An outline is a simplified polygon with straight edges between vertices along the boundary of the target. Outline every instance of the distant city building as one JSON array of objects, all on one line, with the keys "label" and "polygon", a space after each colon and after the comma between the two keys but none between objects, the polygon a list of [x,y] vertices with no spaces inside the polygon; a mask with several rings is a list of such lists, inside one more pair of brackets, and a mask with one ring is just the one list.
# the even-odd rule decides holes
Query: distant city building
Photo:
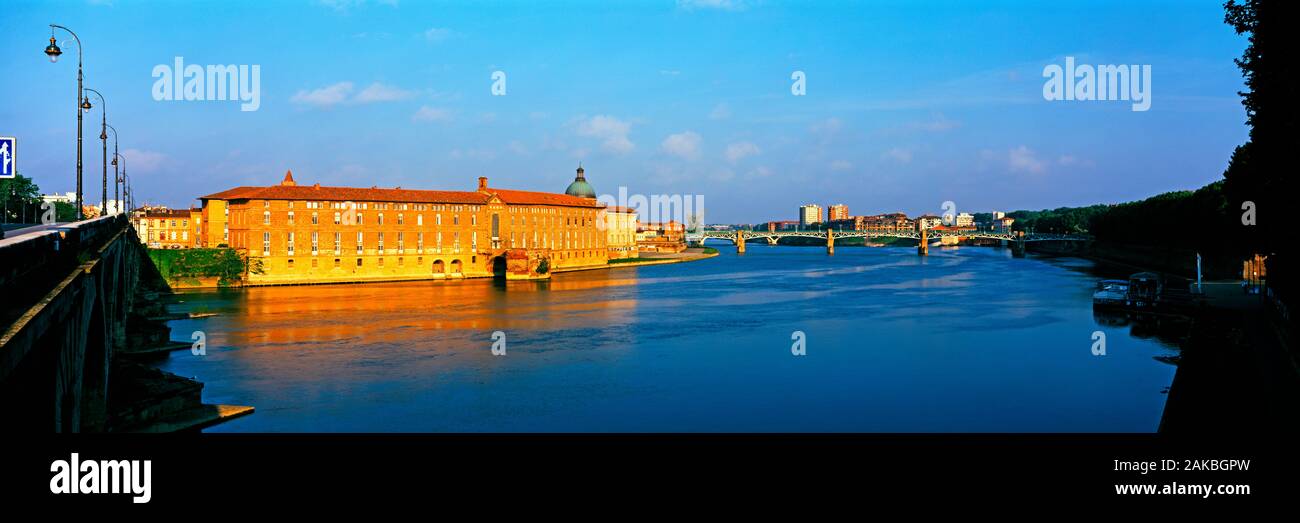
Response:
[{"label": "distant city building", "polygon": [[638,214],[634,208],[611,206],[606,209],[605,220],[606,243],[610,259],[638,258],[637,234],[638,226]]},{"label": "distant city building", "polygon": [[170,210],[164,207],[137,212],[132,220],[138,236],[143,244],[151,248],[164,249],[177,249],[197,247],[199,243],[198,224],[199,209]]},{"label": "distant city building", "polygon": [[1005,215],[994,220],[993,227],[997,230],[1003,232],[1009,232],[1012,228],[1013,223],[1015,222],[1015,218],[1006,217]]},{"label": "distant city building", "polygon": [[849,211],[847,206],[843,204],[836,204],[828,207],[827,221],[845,220],[849,219]]},{"label": "distant city building", "polygon": [[815,204],[800,205],[799,212],[799,221],[801,225],[806,226],[813,224],[822,222],[822,207]]},{"label": "distant city building", "polygon": [[769,232],[797,230],[801,222],[797,220],[784,220],[782,221],[772,221],[767,223],[766,227]]},{"label": "distant city building", "polygon": [[919,229],[932,229],[943,224],[942,218],[936,215],[930,214],[926,214],[916,218],[916,222]]},{"label": "distant city building", "polygon": [[993,220],[998,220],[1006,216],[1006,212],[994,211],[990,214]]},{"label": "distant city building", "polygon": [[76,192],[65,192],[67,193],[58,194],[42,195],[41,200],[45,202],[56,203],[66,203],[71,204],[75,203],[76,197]]},{"label": "distant city building", "polygon": [[663,223],[645,223],[639,224],[636,237],[638,250],[642,252],[657,252],[680,253],[686,249],[685,238],[685,228],[684,224],[674,221]]},{"label": "distant city building", "polygon": [[974,227],[974,215],[969,213],[959,213],[956,217],[956,221],[955,226],[959,228]]}]

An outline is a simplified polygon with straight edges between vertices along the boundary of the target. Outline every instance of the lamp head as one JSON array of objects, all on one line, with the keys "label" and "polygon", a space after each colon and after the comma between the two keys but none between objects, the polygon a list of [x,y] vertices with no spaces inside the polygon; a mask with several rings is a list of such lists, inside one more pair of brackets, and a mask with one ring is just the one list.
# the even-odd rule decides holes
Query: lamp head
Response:
[{"label": "lamp head", "polygon": [[52,64],[56,62],[62,53],[61,49],[57,46],[55,37],[51,36],[49,45],[44,49]]}]

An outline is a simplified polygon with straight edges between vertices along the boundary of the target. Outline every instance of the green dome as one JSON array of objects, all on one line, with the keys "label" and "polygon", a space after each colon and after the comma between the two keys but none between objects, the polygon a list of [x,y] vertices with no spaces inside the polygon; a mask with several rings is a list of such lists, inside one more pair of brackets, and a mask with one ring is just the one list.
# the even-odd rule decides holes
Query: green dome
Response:
[{"label": "green dome", "polygon": [[591,185],[586,181],[583,168],[580,165],[577,170],[577,175],[574,181],[569,185],[565,191],[567,195],[585,198],[598,198]]},{"label": "green dome", "polygon": [[568,187],[564,193],[568,195],[586,198],[597,198],[594,190],[586,180],[574,180]]}]

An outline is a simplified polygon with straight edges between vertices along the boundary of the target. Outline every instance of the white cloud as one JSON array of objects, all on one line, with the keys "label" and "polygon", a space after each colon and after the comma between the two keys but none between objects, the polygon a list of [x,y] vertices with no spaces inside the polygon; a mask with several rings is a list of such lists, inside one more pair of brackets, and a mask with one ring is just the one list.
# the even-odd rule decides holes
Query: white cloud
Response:
[{"label": "white cloud", "polygon": [[451,115],[447,110],[428,106],[423,106],[412,115],[412,121],[419,121],[428,122],[441,121],[443,122],[451,120]]},{"label": "white cloud", "polygon": [[598,115],[579,122],[576,131],[578,135],[597,139],[601,141],[603,149],[618,154],[625,154],[635,149],[635,145],[628,138],[631,124],[607,115]]},{"label": "white cloud", "polygon": [[700,146],[701,138],[699,134],[691,131],[687,131],[680,133],[672,134],[665,138],[661,145],[661,150],[667,154],[689,160],[695,160],[699,158],[700,154]]},{"label": "white cloud", "polygon": [[813,133],[831,135],[838,133],[843,127],[842,121],[839,118],[832,117],[820,122],[813,124],[810,129]]},{"label": "white cloud", "polygon": [[353,100],[358,103],[365,103],[388,102],[405,100],[414,97],[417,93],[414,91],[409,91],[375,82],[358,93]]},{"label": "white cloud", "polygon": [[845,160],[834,160],[830,165],[830,169],[833,171],[846,171],[852,169],[852,163]]},{"label": "white cloud", "polygon": [[300,90],[291,97],[291,103],[323,107],[332,107],[346,102],[354,87],[351,82],[341,82],[310,91]]},{"label": "white cloud", "polygon": [[728,145],[725,151],[725,155],[728,161],[733,164],[747,157],[756,155],[761,153],[761,149],[756,145],[750,142],[736,142]]},{"label": "white cloud", "polygon": [[132,148],[122,151],[122,156],[126,158],[126,165],[134,172],[150,173],[156,171],[163,165],[167,158],[164,154],[157,152],[140,150]]},{"label": "white cloud", "polygon": [[923,121],[913,122],[908,125],[909,129],[935,133],[945,132],[961,126],[960,122],[948,119],[942,114],[936,113],[931,119]]},{"label": "white cloud", "polygon": [[906,164],[911,162],[913,158],[913,155],[912,151],[898,147],[894,147],[884,153],[881,157],[892,160],[900,164]]},{"label": "white cloud", "polygon": [[1037,158],[1034,152],[1024,145],[1018,147],[1010,150],[1008,155],[1009,167],[1012,171],[1019,172],[1026,172],[1036,174],[1041,173],[1045,171],[1045,162]]},{"label": "white cloud", "polygon": [[453,31],[447,28],[441,28],[435,27],[426,30],[422,33],[423,37],[427,42],[436,43],[444,41],[456,35]]},{"label": "white cloud", "polygon": [[708,117],[713,120],[723,120],[731,117],[732,113],[730,107],[725,103],[721,103],[713,108]]}]

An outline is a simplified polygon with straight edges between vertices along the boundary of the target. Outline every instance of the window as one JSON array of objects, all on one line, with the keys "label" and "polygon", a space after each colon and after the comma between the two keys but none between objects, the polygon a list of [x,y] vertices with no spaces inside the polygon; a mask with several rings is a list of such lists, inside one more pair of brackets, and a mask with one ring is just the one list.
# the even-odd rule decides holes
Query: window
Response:
[{"label": "window", "polygon": [[357,258],[356,261],[356,266],[358,267],[362,267],[363,265],[363,259],[361,258]]},{"label": "window", "polygon": [[336,256],[340,254],[341,248],[341,232],[334,232],[334,253]]},{"label": "window", "polygon": [[397,220],[397,224],[399,225],[403,225],[404,223],[404,216],[403,214],[399,214]]},{"label": "window", "polygon": [[356,238],[356,254],[363,254],[363,233],[359,231]]},{"label": "window", "polygon": [[437,252],[441,252],[442,246],[442,234],[440,231],[436,233],[436,247],[435,247]]},{"label": "window", "polygon": [[[384,233],[379,231],[378,236],[378,242],[377,247],[378,251],[377,251],[380,255],[384,254]],[[382,258],[381,260],[381,266],[382,264]]]},{"label": "window", "polygon": [[397,232],[397,248],[399,255],[404,253],[404,232]]},{"label": "window", "polygon": [[270,232],[263,232],[263,256],[270,256]]},{"label": "window", "polygon": [[263,216],[263,224],[265,225],[269,225],[270,223],[270,211],[264,211]]},{"label": "window", "polygon": [[341,213],[335,211],[334,215],[334,219],[333,221],[334,225],[340,225],[341,223]]},{"label": "window", "polygon": [[287,267],[290,269],[294,268],[294,259],[288,259],[287,262]]},{"label": "window", "polygon": [[358,212],[357,214],[356,212],[356,224],[359,225],[363,225],[364,222],[362,213]]},{"label": "window", "polygon": [[417,235],[417,252],[423,254],[424,245],[423,232],[419,232]]},{"label": "window", "polygon": [[473,231],[472,233],[471,242],[471,249],[473,252],[477,252],[477,231]]},{"label": "window", "polygon": [[314,231],[311,234],[311,254],[314,256],[318,255],[318,233]]},{"label": "window", "polygon": [[440,226],[442,222],[441,218],[441,214],[436,214],[435,217],[435,225],[439,225]]},{"label": "window", "polygon": [[334,258],[333,264],[334,268],[340,268],[341,264],[341,262],[340,258]]},{"label": "window", "polygon": [[384,214],[382,213],[378,213],[377,224],[382,226],[384,222]]},{"label": "window", "polygon": [[294,218],[295,216],[294,211],[288,211],[288,224],[293,225],[294,223]]},{"label": "window", "polygon": [[319,223],[318,214],[317,212],[313,212],[311,216],[311,224],[314,225],[318,225]]},{"label": "window", "polygon": [[458,225],[459,223],[459,215],[457,214],[458,215],[453,215],[453,225]]},{"label": "window", "polygon": [[423,215],[418,213],[417,218],[417,225],[419,226],[423,226]]},{"label": "window", "polygon": [[311,267],[313,268],[317,268],[318,266],[318,259],[314,258],[312,258],[311,261]]},{"label": "window", "polygon": [[293,232],[289,232],[287,238],[287,253],[289,256],[293,256],[295,251],[295,235]]},{"label": "window", "polygon": [[472,213],[471,218],[471,225],[476,227],[477,223],[477,215]]},{"label": "window", "polygon": [[377,263],[379,267],[383,267],[385,259],[381,257],[379,258],[378,259],[378,263]]}]

